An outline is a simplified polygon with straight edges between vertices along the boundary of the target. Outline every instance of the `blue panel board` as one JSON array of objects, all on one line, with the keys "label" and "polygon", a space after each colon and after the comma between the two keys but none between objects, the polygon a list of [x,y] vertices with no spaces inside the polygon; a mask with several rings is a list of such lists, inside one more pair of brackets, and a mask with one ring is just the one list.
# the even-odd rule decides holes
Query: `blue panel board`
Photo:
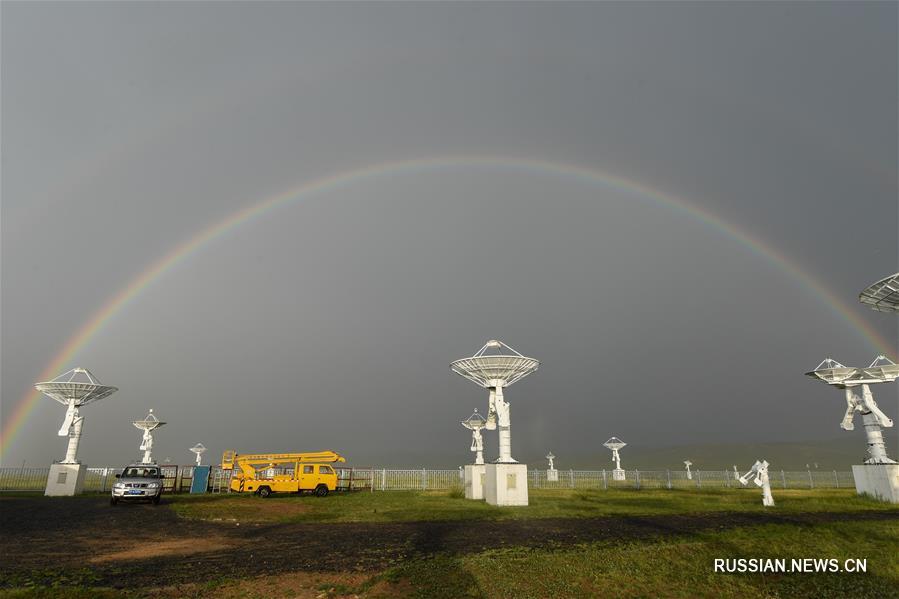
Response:
[{"label": "blue panel board", "polygon": [[191,484],[190,493],[206,493],[207,491],[210,470],[210,466],[195,466]]}]

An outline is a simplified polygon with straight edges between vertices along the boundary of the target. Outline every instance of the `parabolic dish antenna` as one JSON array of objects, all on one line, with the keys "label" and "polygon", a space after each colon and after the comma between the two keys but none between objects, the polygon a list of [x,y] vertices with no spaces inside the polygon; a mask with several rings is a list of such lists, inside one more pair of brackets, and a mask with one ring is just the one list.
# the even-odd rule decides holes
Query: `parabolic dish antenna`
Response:
[{"label": "parabolic dish antenna", "polygon": [[616,437],[612,437],[606,442],[602,445],[613,451],[617,451],[621,449],[627,445],[627,444]]},{"label": "parabolic dish antenna", "polygon": [[899,273],[896,273],[874,283],[862,291],[859,296],[859,301],[867,305],[876,310],[886,312],[899,312]]},{"label": "parabolic dish antenna", "polygon": [[479,465],[484,464],[483,451],[483,439],[481,431],[486,427],[486,419],[475,409],[472,415],[461,423],[464,427],[472,431],[472,436],[471,451],[476,453],[475,465]]},{"label": "parabolic dish antenna", "polygon": [[[458,374],[486,388],[501,386],[507,387],[535,371],[539,365],[538,360],[524,356],[509,346],[497,340],[490,340],[480,350],[470,357],[457,360],[451,363],[451,369]],[[503,352],[508,349],[508,353]]]},{"label": "parabolic dish antenna", "polygon": [[826,358],[813,370],[806,373],[806,375],[818,379],[829,384],[839,384],[853,377],[858,373],[858,369],[854,367],[847,367],[831,358]]},{"label": "parabolic dish antenna", "polygon": [[153,442],[152,431],[166,424],[158,419],[153,413],[153,409],[150,409],[147,416],[142,420],[137,420],[132,422],[134,426],[143,432],[142,442],[138,449],[144,452],[142,463],[147,464],[153,463],[151,457]]},{"label": "parabolic dish antenna", "polygon": [[201,465],[201,458],[202,454],[208,449],[201,443],[199,443],[194,446],[188,450],[196,454],[196,464],[197,466]]},{"label": "parabolic dish antenna", "polygon": [[79,407],[109,396],[117,391],[117,387],[101,384],[87,369],[75,368],[50,381],[36,383],[35,388],[44,394],[64,405],[74,404]]},{"label": "parabolic dish antenna", "polygon": [[899,378],[899,366],[881,354],[866,368],[861,369],[867,378],[876,379],[885,382],[891,382]]},{"label": "parabolic dish antenna", "polygon": [[510,404],[503,399],[503,387],[507,387],[536,371],[539,365],[538,360],[524,356],[509,346],[497,340],[490,340],[472,356],[451,362],[451,371],[489,390],[488,413],[485,429],[492,430],[499,426],[499,456],[496,463],[516,463],[511,454],[510,411]]},{"label": "parabolic dish antenna", "polygon": [[66,464],[77,464],[77,451],[81,436],[84,417],[80,415],[80,407],[107,397],[118,391],[117,387],[102,384],[85,368],[74,368],[50,381],[35,383],[35,388],[45,395],[67,407],[65,418],[58,432],[58,436],[69,436],[69,441],[65,458],[61,463]]}]

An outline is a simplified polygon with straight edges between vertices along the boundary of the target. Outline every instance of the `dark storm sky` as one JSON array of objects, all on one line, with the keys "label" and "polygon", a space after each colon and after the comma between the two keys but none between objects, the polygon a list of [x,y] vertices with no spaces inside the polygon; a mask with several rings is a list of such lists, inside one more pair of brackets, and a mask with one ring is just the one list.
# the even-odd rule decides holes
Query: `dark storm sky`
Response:
[{"label": "dark storm sky", "polygon": [[[2,3],[2,416],[4,424],[69,338],[111,297],[172,249],[228,215],[317,178],[387,161],[486,155],[595,169],[678,197],[749,234],[840,298],[897,351],[897,318],[856,304],[858,290],[897,269],[897,4],[893,3]],[[225,447],[246,451],[339,449],[357,463],[458,465],[468,459],[468,434],[457,421],[486,406],[486,392],[450,372],[447,365],[495,337],[542,361],[540,371],[511,388],[514,457],[534,461],[551,448],[560,457],[593,454],[613,434],[638,447],[685,443],[827,439],[840,436],[843,397],[801,375],[827,356],[864,366],[881,350],[795,273],[701,220],[623,188],[532,170],[459,165],[386,174],[297,199],[223,234],[164,273],[103,326],[66,367],[85,366],[120,392],[88,408],[80,457],[89,464],[114,464],[136,456],[140,435],[129,423],[151,408],[168,424],[157,436],[156,457],[188,462],[190,446],[202,440],[214,460]],[[66,441],[55,436],[64,411],[42,398],[3,457],[4,466],[60,459]],[[896,419],[896,385],[875,390],[881,406]]]}]

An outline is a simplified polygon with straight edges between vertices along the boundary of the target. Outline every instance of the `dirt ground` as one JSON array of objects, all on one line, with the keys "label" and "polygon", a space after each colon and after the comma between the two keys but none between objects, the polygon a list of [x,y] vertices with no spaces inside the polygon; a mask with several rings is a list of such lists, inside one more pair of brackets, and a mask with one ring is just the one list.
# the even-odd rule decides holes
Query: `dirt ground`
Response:
[{"label": "dirt ground", "polygon": [[225,577],[309,573],[350,575],[384,570],[407,558],[431,556],[438,553],[461,554],[506,546],[557,547],[596,541],[654,537],[767,523],[788,523],[811,526],[819,522],[899,519],[898,512],[775,514],[715,513],[672,516],[610,517],[591,519],[543,519],[496,521],[451,521],[433,522],[252,524],[180,520],[166,505],[139,504],[111,507],[106,497],[88,496],[76,498],[0,497],[0,587],[20,586],[24,580],[40,583],[41,572],[47,572],[48,582],[61,571],[85,572],[84,583],[121,588],[200,583]]}]

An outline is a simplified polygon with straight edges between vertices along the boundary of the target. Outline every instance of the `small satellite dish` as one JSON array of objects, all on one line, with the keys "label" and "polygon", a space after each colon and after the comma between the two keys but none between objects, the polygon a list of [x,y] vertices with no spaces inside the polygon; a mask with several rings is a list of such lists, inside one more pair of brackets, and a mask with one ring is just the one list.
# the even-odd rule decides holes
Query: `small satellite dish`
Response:
[{"label": "small satellite dish", "polygon": [[615,463],[616,467],[613,472],[613,480],[625,480],[625,473],[621,468],[619,450],[626,446],[628,444],[615,437],[613,437],[606,441],[603,445],[612,451],[613,455],[612,459]]},{"label": "small satellite dish", "polygon": [[102,384],[85,368],[74,368],[50,381],[36,383],[35,388],[45,395],[67,407],[66,413],[61,427],[58,432],[58,436],[68,436],[69,440],[65,459],[60,463],[67,464],[77,464],[77,450],[80,442],[84,417],[80,415],[80,407],[107,397],[118,391],[117,387]]},{"label": "small satellite dish", "polygon": [[774,507],[774,501],[771,491],[768,470],[769,465],[767,461],[761,460],[757,460],[754,464],[749,472],[739,478],[740,483],[744,486],[748,484],[749,480],[754,477],[753,483],[762,488],[763,496],[763,505],[767,507]]},{"label": "small satellite dish", "polygon": [[208,449],[201,443],[199,443],[194,446],[188,450],[196,454],[196,465],[199,466],[201,465],[201,455]]},{"label": "small satellite dish", "polygon": [[153,463],[151,455],[153,444],[153,439],[152,432],[167,423],[161,421],[153,414],[153,410],[150,409],[147,416],[142,420],[138,420],[131,422],[135,427],[143,431],[142,443],[139,448],[143,453],[142,463],[147,464]]},{"label": "small satellite dish", "polygon": [[554,470],[554,460],[556,457],[551,451],[545,456],[548,461],[550,470]]},{"label": "small satellite dish", "polygon": [[475,464],[479,465],[484,464],[483,451],[483,438],[481,432],[486,426],[486,420],[483,416],[479,414],[476,408],[472,415],[461,423],[464,427],[472,431],[472,438],[471,451],[476,453]]}]

